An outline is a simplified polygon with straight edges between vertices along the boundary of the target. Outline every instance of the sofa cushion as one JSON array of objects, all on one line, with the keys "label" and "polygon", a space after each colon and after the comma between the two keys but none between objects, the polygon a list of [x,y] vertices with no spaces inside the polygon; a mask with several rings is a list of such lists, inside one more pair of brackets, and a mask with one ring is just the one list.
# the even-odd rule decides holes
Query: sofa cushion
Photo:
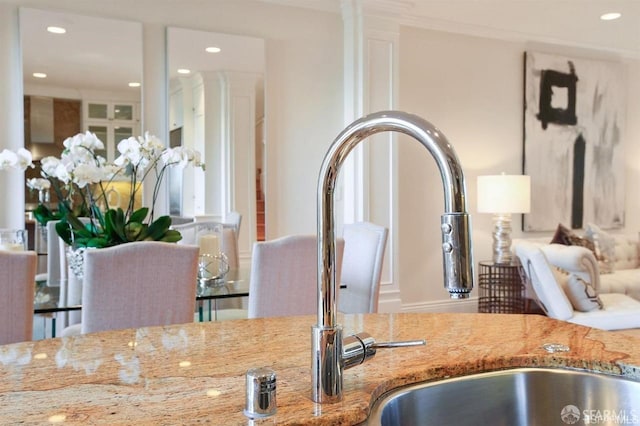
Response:
[{"label": "sofa cushion", "polygon": [[520,260],[526,274],[530,281],[540,306],[549,317],[561,320],[566,320],[572,317],[574,312],[573,308],[566,295],[558,283],[551,267],[542,251],[535,244],[522,241],[514,247],[515,252]]},{"label": "sofa cushion", "polygon": [[595,224],[589,223],[585,231],[585,235],[589,240],[593,242],[595,250],[595,254],[598,261],[599,271],[602,274],[612,273],[615,268],[615,261],[616,241],[614,236],[604,231]]},{"label": "sofa cushion", "polygon": [[614,266],[615,270],[624,269],[631,269],[640,267],[640,256],[638,242],[639,244],[638,238],[627,235],[615,235],[615,264]]},{"label": "sofa cushion", "polygon": [[599,293],[617,293],[626,294],[640,301],[640,268],[637,269],[624,269],[616,270],[613,274],[603,275],[600,276],[600,282]]},{"label": "sofa cushion", "polygon": [[612,293],[608,294],[599,294],[603,304],[603,309],[586,312],[575,312],[573,316],[568,321],[573,323],[595,328],[606,330],[615,330],[640,327],[640,301],[634,299],[624,294]]}]

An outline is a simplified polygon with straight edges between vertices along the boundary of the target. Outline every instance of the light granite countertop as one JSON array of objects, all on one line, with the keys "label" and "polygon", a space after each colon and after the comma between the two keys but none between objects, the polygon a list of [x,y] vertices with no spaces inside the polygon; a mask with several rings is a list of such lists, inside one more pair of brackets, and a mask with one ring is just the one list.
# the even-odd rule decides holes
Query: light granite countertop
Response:
[{"label": "light granite countertop", "polygon": [[[385,391],[402,385],[445,377],[513,367],[569,367],[628,376],[640,381],[640,338],[591,329],[534,315],[460,314],[370,314],[338,316],[346,335],[366,330],[379,341],[426,339],[426,346],[378,350],[376,356],[365,364],[345,371],[343,401],[335,404],[316,404],[310,400],[310,330],[316,319],[310,316],[202,323],[123,330],[0,346],[0,418],[3,424],[93,423],[170,425],[200,423],[227,425],[270,424],[317,424],[348,425],[361,423],[367,418],[370,405]],[[248,369],[263,366],[271,367],[277,374],[277,415],[253,422],[244,416],[245,392],[245,374]],[[570,352],[550,354],[541,347],[545,343],[560,343],[570,346]]]}]

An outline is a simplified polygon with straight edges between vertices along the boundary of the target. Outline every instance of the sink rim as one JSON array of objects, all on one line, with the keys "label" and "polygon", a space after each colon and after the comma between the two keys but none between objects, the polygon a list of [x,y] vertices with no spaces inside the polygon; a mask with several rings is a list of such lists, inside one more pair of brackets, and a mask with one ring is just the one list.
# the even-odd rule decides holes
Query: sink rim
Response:
[{"label": "sink rim", "polygon": [[434,387],[439,385],[458,382],[471,379],[503,375],[528,374],[539,372],[557,374],[576,375],[594,377],[600,379],[611,379],[640,384],[640,379],[621,374],[612,374],[607,372],[590,370],[581,368],[562,366],[516,366],[489,370],[469,372],[468,374],[464,374],[440,377],[414,383],[408,384],[387,390],[375,399],[370,406],[369,414],[363,424],[368,424],[373,420],[381,420],[384,409],[388,402],[409,392],[420,389]]}]

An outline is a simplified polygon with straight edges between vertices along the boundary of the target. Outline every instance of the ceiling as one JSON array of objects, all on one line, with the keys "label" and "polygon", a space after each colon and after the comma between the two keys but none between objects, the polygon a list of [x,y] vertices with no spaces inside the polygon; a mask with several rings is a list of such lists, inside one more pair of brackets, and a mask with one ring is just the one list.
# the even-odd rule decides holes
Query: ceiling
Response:
[{"label": "ceiling", "polygon": [[[23,69],[25,84],[83,89],[113,91],[131,91],[140,92],[140,88],[129,88],[128,82],[142,82],[142,28],[140,23],[91,17],[24,8],[20,12],[20,23],[22,39]],[[264,40],[256,38],[177,28],[168,28],[168,73],[170,78],[177,77],[177,68],[186,68],[194,72],[228,70],[262,73],[264,69]],[[68,32],[60,35],[48,33],[47,26],[57,26],[65,28]],[[206,53],[204,49],[210,46],[220,47],[221,51],[214,54]],[[34,71],[47,73],[46,80],[33,77]]]},{"label": "ceiling", "polygon": [[[549,43],[603,50],[627,57],[640,57],[640,0],[362,0],[366,9],[394,15],[402,24],[432,29],[505,39]],[[127,82],[141,81],[142,57],[142,26],[138,23],[21,8],[20,16],[25,83],[66,87],[112,90],[141,90],[127,87]],[[257,55],[247,55],[247,50],[263,49],[262,40],[200,31],[179,30],[169,38],[169,73],[173,77],[178,66],[198,70],[225,68],[242,71],[263,70],[264,55],[258,55],[258,62],[249,61]],[[341,0],[260,0],[264,2],[340,13]],[[601,13],[617,10],[624,15],[617,21],[604,22],[599,19]],[[63,35],[52,35],[45,30],[48,25],[64,26],[68,32]],[[214,44],[223,49],[219,54],[203,54],[202,47]],[[48,73],[48,79],[34,79],[31,75],[35,71]],[[200,0],[181,0],[181,8],[191,3],[195,5]],[[241,52],[240,56],[234,57],[231,52]]]},{"label": "ceiling", "polygon": [[[535,41],[611,51],[627,56],[640,57],[640,0],[360,0],[366,11],[394,17],[402,24],[425,28],[512,40]],[[260,0],[264,2],[314,9],[337,13],[341,12],[341,0]],[[602,13],[620,11],[623,17],[615,21],[603,22],[599,18]]]},{"label": "ceiling", "polygon": [[[29,84],[80,89],[94,89],[116,91],[130,90],[139,92],[140,88],[128,88],[128,82],[141,82],[142,58],[142,27],[140,23],[115,20],[46,11],[36,9],[20,8],[20,23],[23,70],[25,85]],[[60,26],[68,31],[64,34],[52,34],[47,31],[47,26]],[[35,72],[47,73],[47,79],[37,79],[31,75]]]}]

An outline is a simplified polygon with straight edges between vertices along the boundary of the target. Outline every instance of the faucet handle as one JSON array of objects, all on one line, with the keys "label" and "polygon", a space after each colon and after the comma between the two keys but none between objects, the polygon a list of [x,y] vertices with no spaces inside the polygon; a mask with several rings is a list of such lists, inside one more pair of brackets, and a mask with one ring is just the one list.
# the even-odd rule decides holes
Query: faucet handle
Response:
[{"label": "faucet handle", "polygon": [[427,345],[425,339],[419,340],[400,341],[390,342],[384,342],[376,343],[374,339],[369,333],[362,332],[344,338],[343,343],[343,356],[344,368],[347,369],[363,363],[374,356],[377,349]]},{"label": "faucet handle", "polygon": [[389,348],[405,347],[416,346],[421,346],[426,345],[426,339],[417,339],[419,340],[398,341],[373,343],[372,347],[376,349]]}]

